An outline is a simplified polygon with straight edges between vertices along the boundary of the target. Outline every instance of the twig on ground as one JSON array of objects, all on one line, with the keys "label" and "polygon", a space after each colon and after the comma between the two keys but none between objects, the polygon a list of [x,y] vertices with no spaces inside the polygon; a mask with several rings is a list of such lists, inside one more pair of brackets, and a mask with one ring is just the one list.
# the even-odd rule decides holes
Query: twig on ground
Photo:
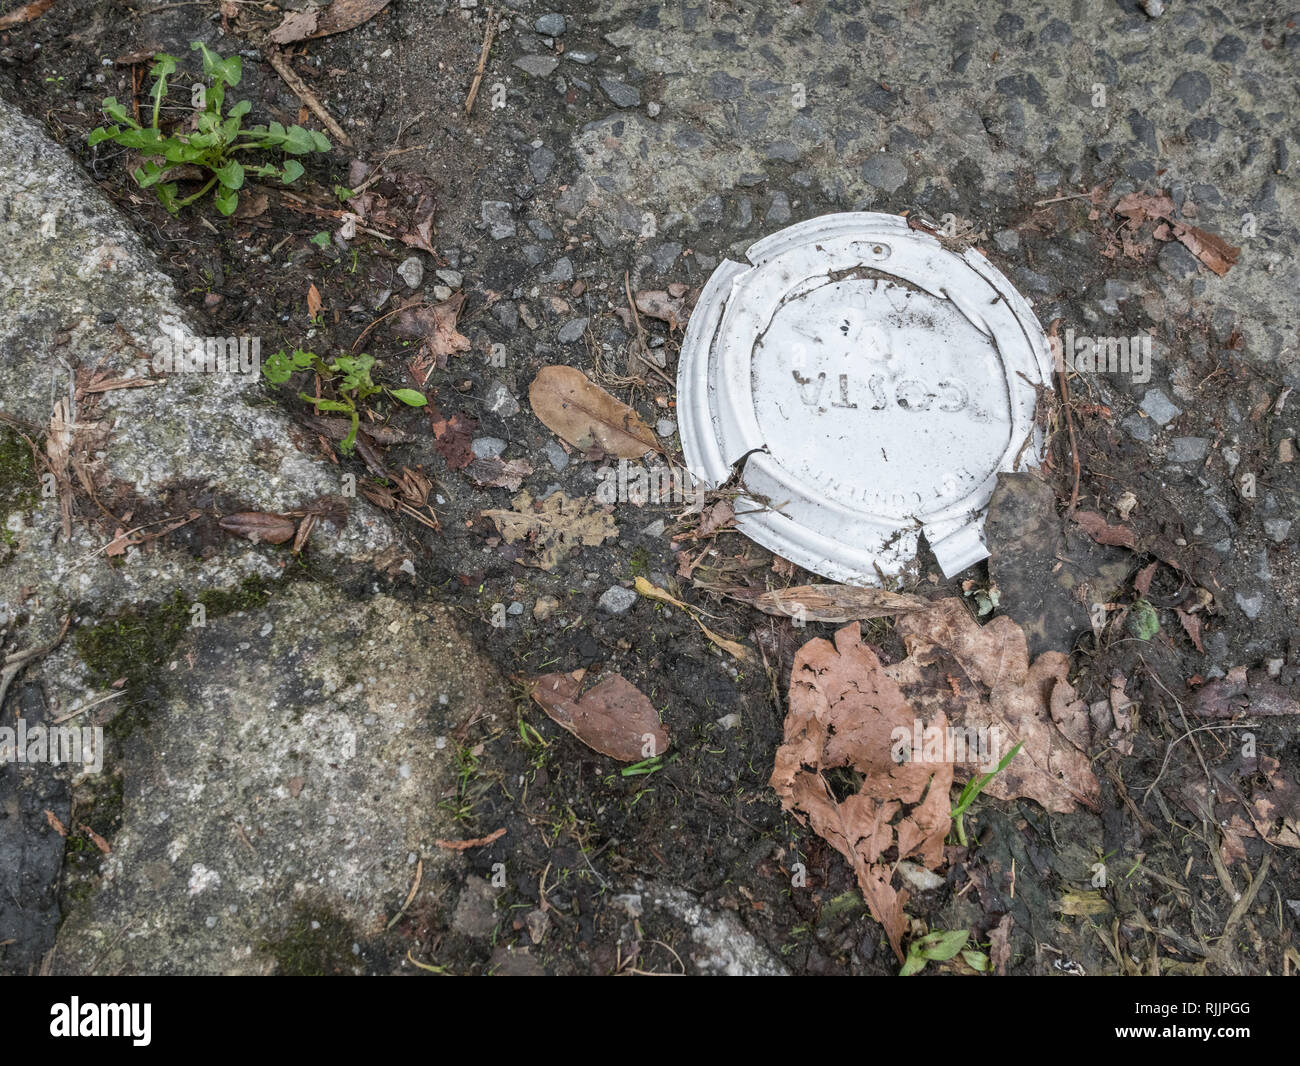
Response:
[{"label": "twig on ground", "polygon": [[422,880],[423,864],[422,858],[417,860],[417,868],[414,881],[403,905],[389,922],[386,929],[390,931],[406,911],[416,896]]},{"label": "twig on ground", "polygon": [[64,638],[70,626],[71,614],[65,618],[59,633],[51,643],[26,649],[12,653],[3,660],[3,668],[0,672],[0,708],[2,708],[7,691],[12,681],[30,661],[43,657],[57,648]]},{"label": "twig on ground", "polygon": [[337,140],[347,146],[352,147],[352,141],[319,100],[290,66],[286,58],[279,50],[268,45],[265,51],[267,60],[294,93],[321,121]]},{"label": "twig on ground", "polygon": [[466,115],[471,112],[476,99],[496,30],[495,7],[488,7],[487,22],[481,52],[475,73],[465,104]]},{"label": "twig on ground", "polygon": [[625,292],[637,334],[637,357],[642,364],[662,378],[668,384],[675,387],[675,383],[654,362],[649,355],[649,350],[645,332],[640,320],[640,315],[630,285],[629,273],[625,271]]},{"label": "twig on ground", "polygon": [[[1067,515],[1072,516],[1076,510],[1078,501],[1081,470],[1073,418],[1070,403],[1069,389],[1066,374],[1065,360],[1062,360],[1058,373],[1061,396],[1061,403],[1065,414],[1071,450],[1073,477],[1073,485]],[[1049,338],[1056,338],[1061,319],[1055,319],[1049,329]]]}]

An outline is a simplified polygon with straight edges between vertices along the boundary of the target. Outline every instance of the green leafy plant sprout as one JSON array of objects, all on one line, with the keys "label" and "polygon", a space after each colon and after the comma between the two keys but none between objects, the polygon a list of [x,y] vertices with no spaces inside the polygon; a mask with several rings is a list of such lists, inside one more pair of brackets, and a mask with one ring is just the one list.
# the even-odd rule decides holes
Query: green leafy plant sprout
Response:
[{"label": "green leafy plant sprout", "polygon": [[654,756],[624,768],[619,772],[622,777],[628,777],[650,775],[664,768],[663,756]]},{"label": "green leafy plant sprout", "polygon": [[372,380],[370,372],[375,362],[371,355],[341,356],[329,363],[313,352],[296,349],[290,354],[280,351],[269,357],[262,365],[262,372],[269,382],[278,385],[286,383],[295,371],[312,370],[331,386],[337,398],[316,397],[304,392],[299,392],[299,398],[315,407],[318,412],[333,412],[347,415],[351,421],[349,431],[338,447],[345,456],[351,454],[356,442],[361,407],[369,398],[382,393],[410,407],[424,407],[428,402],[423,393],[410,388],[391,389],[377,384]]},{"label": "green leafy plant sprout", "polygon": [[957,805],[951,812],[958,843],[962,846],[967,846],[967,839],[964,829],[964,815],[979,795],[998,773],[1002,772],[1018,753],[1024,744],[1021,740],[1000,761],[993,771],[969,779],[961,792]]},{"label": "green leafy plant sprout", "polygon": [[[178,70],[178,58],[159,52],[149,73],[154,82],[150,95],[153,103],[150,124],[142,127],[115,97],[105,97],[101,108],[112,124],[93,130],[87,139],[90,147],[107,140],[142,153],[146,159],[131,175],[141,188],[151,188],[168,212],[175,214],[216,187],[213,203],[224,216],[232,215],[238,206],[239,192],[248,177],[276,178],[288,186],[304,173],[303,164],[291,157],[281,163],[241,161],[240,154],[280,150],[286,157],[329,152],[332,145],[323,134],[296,125],[286,128],[279,122],[242,128],[243,119],[252,108],[248,99],[237,102],[223,116],[226,88],[239,85],[243,66],[238,55],[223,59],[197,40],[190,47],[201,52],[204,73],[211,85],[197,87],[191,99],[197,113],[194,131],[175,129],[165,132],[159,126],[162,103],[168,93],[168,79]],[[178,199],[179,184],[166,179],[178,176],[184,166],[197,166],[211,175],[197,193]]]},{"label": "green leafy plant sprout", "polygon": [[898,976],[911,976],[921,972],[929,961],[947,961],[956,956],[965,946],[969,938],[968,930],[932,932],[913,941],[909,944],[906,958]]},{"label": "green leafy plant sprout", "polygon": [[1132,604],[1126,623],[1126,627],[1133,636],[1144,641],[1149,641],[1159,632],[1160,626],[1159,617],[1153,605],[1144,598],[1139,598]]},{"label": "green leafy plant sprout", "polygon": [[526,748],[531,750],[537,748],[546,748],[550,746],[535,727],[520,718],[518,722],[521,740]]},{"label": "green leafy plant sprout", "polygon": [[448,799],[439,802],[438,807],[450,813],[457,821],[466,822],[472,821],[474,809],[486,788],[486,783],[479,779],[479,761],[474,748],[462,745],[456,750],[457,778],[456,796],[454,800]]}]

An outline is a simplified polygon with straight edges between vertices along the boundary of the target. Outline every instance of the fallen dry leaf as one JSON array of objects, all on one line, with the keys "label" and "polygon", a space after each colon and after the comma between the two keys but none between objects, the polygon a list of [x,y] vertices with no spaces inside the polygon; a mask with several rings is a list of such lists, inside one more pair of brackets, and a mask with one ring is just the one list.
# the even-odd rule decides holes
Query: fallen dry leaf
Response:
[{"label": "fallen dry leaf", "polygon": [[752,658],[746,648],[739,642],[722,636],[711,629],[698,618],[694,618],[697,624],[708,639],[720,648],[738,660],[744,662],[751,662]]},{"label": "fallen dry leaf", "polygon": [[[804,644],[796,654],[790,681],[789,709],[770,782],[786,808],[850,861],[872,914],[884,928],[897,958],[904,959],[901,944],[907,925],[903,909],[908,893],[892,886],[893,864],[912,856],[932,870],[943,862],[943,844],[950,827],[950,790],[953,779],[952,761],[893,760],[894,732],[902,728],[911,737],[919,720],[923,729],[947,730],[943,711],[921,720],[871,648],[862,643],[857,622],[838,630],[834,642],[816,638]],[[864,775],[858,790],[839,802],[824,773],[841,767]]]},{"label": "fallen dry leaf", "polygon": [[1209,682],[1200,688],[1191,707],[1193,713],[1202,718],[1223,719],[1249,715],[1253,717],[1271,717],[1300,715],[1300,700],[1283,686],[1259,676],[1252,679],[1244,668],[1238,667],[1229,672],[1225,677]]},{"label": "fallen dry leaf", "polygon": [[124,555],[128,547],[140,543],[128,535],[124,527],[118,526],[115,531],[114,537],[105,548],[105,554],[109,557],[115,557]]},{"label": "fallen dry leaf", "polygon": [[356,159],[349,168],[349,188],[360,191],[348,201],[349,213],[365,224],[396,235],[405,244],[432,254],[437,254],[432,244],[436,203],[434,183],[427,174],[414,170],[391,170],[381,164],[377,168]]},{"label": "fallen dry leaf", "polygon": [[347,31],[357,27],[375,16],[387,6],[390,0],[333,0],[329,7],[322,12],[316,29],[311,37],[321,37]]},{"label": "fallen dry leaf", "polygon": [[295,522],[286,516],[263,512],[239,512],[223,516],[219,521],[219,526],[226,531],[250,540],[255,543],[281,544],[294,537],[297,527]]},{"label": "fallen dry leaf", "polygon": [[1176,607],[1175,611],[1177,618],[1198,652],[1204,654],[1205,650],[1203,646],[1201,635],[1201,620],[1199,616],[1188,612],[1181,607]]},{"label": "fallen dry leaf", "polygon": [[458,413],[454,414],[448,419],[444,417],[431,397],[428,409],[430,422],[435,438],[435,448],[446,462],[449,469],[454,470],[463,469],[473,461],[472,440],[478,425],[477,420]]},{"label": "fallen dry leaf", "polygon": [[[1176,792],[1183,805],[1197,817],[1206,819],[1219,826],[1222,836],[1220,855],[1227,865],[1247,857],[1244,838],[1255,837],[1275,846],[1300,848],[1300,788],[1278,760],[1266,755],[1246,756],[1238,752],[1229,764],[1212,767],[1210,782],[1203,778],[1192,780]],[[1213,783],[1212,801],[1209,788]]]},{"label": "fallen dry leaf", "polygon": [[67,829],[58,817],[54,813],[53,811],[47,808],[44,812],[47,818],[47,821],[53,831],[54,831],[61,837],[67,837]]},{"label": "fallen dry leaf", "polygon": [[635,297],[636,308],[642,314],[668,323],[671,330],[683,328],[689,318],[689,313],[684,296],[675,296],[664,290],[645,290],[637,293]]},{"label": "fallen dry leaf", "polygon": [[700,521],[694,533],[695,538],[707,536],[732,524],[735,518],[734,506],[730,500],[723,499],[707,506],[701,513]]},{"label": "fallen dry leaf", "polygon": [[237,219],[244,220],[255,218],[265,213],[269,205],[269,197],[265,192],[255,191],[241,196],[233,217]]},{"label": "fallen dry leaf", "polygon": [[525,490],[512,500],[512,510],[486,510],[481,513],[494,521],[507,543],[514,544],[531,538],[535,556],[534,565],[541,569],[550,570],[573,549],[581,545],[595,546],[616,535],[618,531],[612,516],[593,500],[569,498],[563,491],[556,491],[539,504],[535,504],[530,494]]},{"label": "fallen dry leaf", "polygon": [[279,25],[269,32],[269,39],[277,44],[287,44],[306,39],[315,34],[320,13],[316,10],[287,13]]},{"label": "fallen dry leaf", "polygon": [[[1224,276],[1237,262],[1241,249],[1230,245],[1220,237],[1174,218],[1174,203],[1166,194],[1153,195],[1135,192],[1125,196],[1115,205],[1114,212],[1128,219],[1126,230],[1136,231],[1149,219],[1162,220],[1152,235],[1159,241],[1178,240],[1207,267],[1220,276]],[[1126,242],[1126,252],[1130,249]]]},{"label": "fallen dry leaf", "polygon": [[423,472],[422,468],[413,469],[404,466],[399,474],[389,474],[392,485],[373,484],[367,483],[361,485],[362,494],[373,504],[387,510],[397,511],[414,518],[429,528],[440,532],[441,527],[434,509],[427,501],[434,484]]},{"label": "fallen dry leaf", "polygon": [[1122,755],[1131,755],[1133,750],[1132,734],[1134,730],[1136,713],[1133,709],[1133,703],[1127,696],[1125,691],[1127,683],[1122,674],[1114,672],[1111,679],[1111,686],[1108,700],[1099,700],[1090,707],[1089,715],[1095,735],[1103,741],[1110,744]]},{"label": "fallen dry leaf", "polygon": [[87,836],[104,855],[111,855],[111,847],[105,839],[87,825],[81,824],[78,828]]},{"label": "fallen dry leaf", "polygon": [[649,580],[642,576],[637,576],[634,582],[634,588],[640,595],[669,605],[690,613],[696,610],[689,605],[673,596],[665,590],[653,585]]},{"label": "fallen dry leaf", "polygon": [[319,521],[315,514],[308,514],[301,521],[296,532],[291,550],[293,555],[299,555],[305,548],[312,532]]},{"label": "fallen dry leaf", "polygon": [[[943,709],[955,726],[997,738],[1001,753],[1023,742],[1018,756],[986,786],[985,793],[1000,800],[1029,797],[1053,813],[1069,813],[1080,804],[1097,810],[1101,791],[1088,757],[1090,734],[1088,708],[1067,680],[1069,657],[1056,651],[1045,652],[1030,664],[1025,631],[1004,615],[981,627],[959,598],[946,598],[934,602],[927,610],[900,614],[894,624],[909,653],[907,658],[887,669],[916,709],[933,713]],[[971,772],[959,768],[959,778]]]},{"label": "fallen dry leaf", "polygon": [[1114,208],[1114,213],[1129,219],[1133,229],[1140,228],[1147,219],[1167,219],[1173,214],[1174,206],[1172,199],[1165,194],[1155,195],[1133,192],[1121,198]]},{"label": "fallen dry leaf", "polygon": [[0,31],[32,21],[53,6],[55,0],[33,0],[0,17]]},{"label": "fallen dry leaf", "polygon": [[1098,891],[1092,890],[1088,891],[1066,890],[1053,908],[1061,914],[1071,916],[1083,916],[1103,914],[1110,912],[1111,905]]},{"label": "fallen dry leaf", "polygon": [[594,445],[609,455],[629,459],[640,458],[648,452],[661,450],[654,432],[632,408],[593,383],[577,368],[566,366],[547,366],[540,371],[530,386],[529,399],[533,410],[541,422],[564,440],[585,451]]},{"label": "fallen dry leaf", "polygon": [[607,674],[585,693],[579,695],[585,671],[580,669],[569,674],[554,673],[535,678],[530,684],[530,695],[554,721],[595,751],[624,762],[637,762],[665,753],[671,740],[651,702],[633,685],[619,674]]},{"label": "fallen dry leaf", "polygon": [[471,351],[471,342],[457,330],[457,322],[466,298],[462,291],[453,295],[450,299],[434,305],[419,303],[402,310],[396,318],[394,332],[399,336],[417,339],[422,342],[420,355],[410,363],[412,371],[422,386],[434,368],[445,369],[450,355]]},{"label": "fallen dry leaf", "polygon": [[501,487],[513,491],[519,488],[524,478],[533,473],[533,467],[527,460],[519,459],[506,461],[497,456],[473,459],[465,469],[467,475],[480,487]]},{"label": "fallen dry leaf", "polygon": [[1140,597],[1146,597],[1149,593],[1151,582],[1159,564],[1158,560],[1141,569],[1135,577],[1134,582],[1134,587]]},{"label": "fallen dry leaf", "polygon": [[1010,913],[1004,914],[996,926],[989,930],[990,954],[990,961],[996,973],[1001,976],[1005,975],[1011,959],[1010,933],[1014,925],[1014,917]]},{"label": "fallen dry leaf", "polygon": [[1076,511],[1073,516],[1074,521],[1081,526],[1088,535],[1099,544],[1132,548],[1136,547],[1136,537],[1134,531],[1127,527],[1108,524],[1103,516],[1095,512],[1087,511]]},{"label": "fallen dry leaf", "polygon": [[1173,225],[1174,236],[1205,265],[1220,277],[1224,276],[1237,262],[1241,249],[1230,245],[1220,237],[1193,226],[1175,221]]},{"label": "fallen dry leaf", "polygon": [[278,44],[285,44],[332,35],[354,29],[375,16],[386,7],[391,0],[335,0],[324,11],[294,12],[287,14],[280,24],[269,33],[270,39]]},{"label": "fallen dry leaf", "polygon": [[320,293],[314,283],[311,283],[307,295],[307,305],[309,313],[309,317],[314,320],[322,309],[322,301]]}]

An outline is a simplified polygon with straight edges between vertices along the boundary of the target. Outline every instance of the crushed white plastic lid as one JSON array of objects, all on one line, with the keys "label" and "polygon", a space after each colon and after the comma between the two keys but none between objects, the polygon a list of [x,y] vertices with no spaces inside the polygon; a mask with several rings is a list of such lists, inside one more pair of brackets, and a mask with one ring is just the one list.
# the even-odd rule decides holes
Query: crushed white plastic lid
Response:
[{"label": "crushed white plastic lid", "polygon": [[987,557],[982,535],[984,515],[999,472],[1023,468],[1041,460],[1042,439],[1034,424],[1036,388],[1050,381],[1050,346],[1030,306],[1005,277],[973,249],[958,255],[896,215],[843,212],[788,227],[748,248],[750,266],[725,260],[710,277],[692,314],[678,366],[678,415],[685,460],[694,477],[711,489],[730,482],[742,492],[735,505],[739,530],[797,565],[837,581],[866,586],[897,578],[914,561],[921,532],[947,577]]}]

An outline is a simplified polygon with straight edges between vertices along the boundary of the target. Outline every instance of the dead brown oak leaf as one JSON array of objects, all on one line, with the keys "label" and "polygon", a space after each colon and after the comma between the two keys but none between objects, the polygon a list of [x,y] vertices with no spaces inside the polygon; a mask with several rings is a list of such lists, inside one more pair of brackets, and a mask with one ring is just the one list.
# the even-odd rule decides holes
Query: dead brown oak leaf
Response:
[{"label": "dead brown oak leaf", "polygon": [[[922,610],[899,614],[895,625],[909,652],[907,659],[886,668],[861,639],[857,622],[840,629],[833,643],[816,638],[797,651],[791,677],[789,710],[770,782],[784,805],[850,861],[870,909],[884,928],[900,961],[906,893],[891,883],[895,863],[913,855],[932,870],[940,865],[950,822],[951,784],[983,769],[1017,744],[1023,745],[1017,757],[984,788],[997,799],[1030,798],[1057,814],[1099,805],[1100,787],[1086,755],[1090,737],[1088,708],[1067,681],[1068,656],[1049,651],[1030,663],[1024,631],[1006,616],[981,627],[958,598],[945,598]],[[959,763],[953,743],[932,751],[927,738],[925,758],[895,762],[895,730],[914,738],[918,724],[923,736],[967,738],[967,760]],[[826,779],[826,772],[842,768],[864,775],[857,791],[840,801]],[[970,751],[970,736],[987,737],[984,751]]]},{"label": "dead brown oak leaf", "polygon": [[1140,228],[1148,219],[1168,219],[1174,213],[1174,203],[1168,195],[1133,192],[1122,197],[1113,208],[1114,213],[1128,219],[1132,229]]},{"label": "dead brown oak leaf", "polygon": [[596,546],[617,535],[618,530],[612,516],[593,500],[569,498],[563,491],[555,492],[539,503],[534,503],[531,494],[526,490],[514,497],[511,510],[484,510],[482,514],[493,521],[508,544],[530,542],[535,554],[533,565],[544,570],[551,570],[574,549],[580,546]]},{"label": "dead brown oak leaf", "polygon": [[1010,935],[1015,923],[1013,916],[1009,913],[1003,915],[998,924],[989,930],[990,956],[990,961],[996,973],[1001,976],[1005,975],[1011,959],[1011,952]]},{"label": "dead brown oak leaf", "polygon": [[[981,627],[959,598],[935,600],[930,609],[898,615],[894,626],[908,650],[908,658],[886,669],[915,709],[925,715],[945,711],[954,726],[996,739],[995,754],[1007,753],[1017,742],[1024,745],[1014,760],[985,787],[985,793],[1002,801],[1022,797],[1034,800],[1052,813],[1070,813],[1080,805],[1096,811],[1100,800],[1100,784],[1092,770],[1088,754],[1091,734],[1088,707],[1067,680],[1069,656],[1051,650],[1030,663],[1025,631],[1004,615]],[[957,775],[961,780],[980,769],[979,764],[958,764]]]},{"label": "dead brown oak leaf", "polygon": [[[836,632],[834,643],[820,638],[807,642],[796,654],[790,681],[789,709],[770,781],[784,807],[841,853],[851,864],[869,908],[883,928],[898,959],[903,960],[902,939],[908,925],[903,909],[909,894],[892,886],[893,869],[898,860],[912,856],[932,870],[942,863],[944,841],[950,827],[951,762],[893,761],[895,729],[912,736],[917,714],[871,648],[862,643],[858,624],[852,623]],[[859,788],[843,800],[838,800],[825,774],[842,768],[863,775]],[[923,728],[946,729],[947,717],[941,710],[923,721]]]},{"label": "dead brown oak leaf", "polygon": [[532,679],[528,692],[550,718],[595,751],[620,761],[632,763],[663,754],[670,746],[670,738],[648,698],[619,674],[607,674],[586,692],[581,692],[585,671],[580,669],[570,673],[552,673]]},{"label": "dead brown oak leaf", "polygon": [[635,410],[590,381],[581,371],[572,366],[544,366],[529,388],[529,403],[540,421],[565,441],[583,450],[596,446],[607,454],[621,458],[639,459],[648,452],[661,450],[653,429],[641,419]]}]

